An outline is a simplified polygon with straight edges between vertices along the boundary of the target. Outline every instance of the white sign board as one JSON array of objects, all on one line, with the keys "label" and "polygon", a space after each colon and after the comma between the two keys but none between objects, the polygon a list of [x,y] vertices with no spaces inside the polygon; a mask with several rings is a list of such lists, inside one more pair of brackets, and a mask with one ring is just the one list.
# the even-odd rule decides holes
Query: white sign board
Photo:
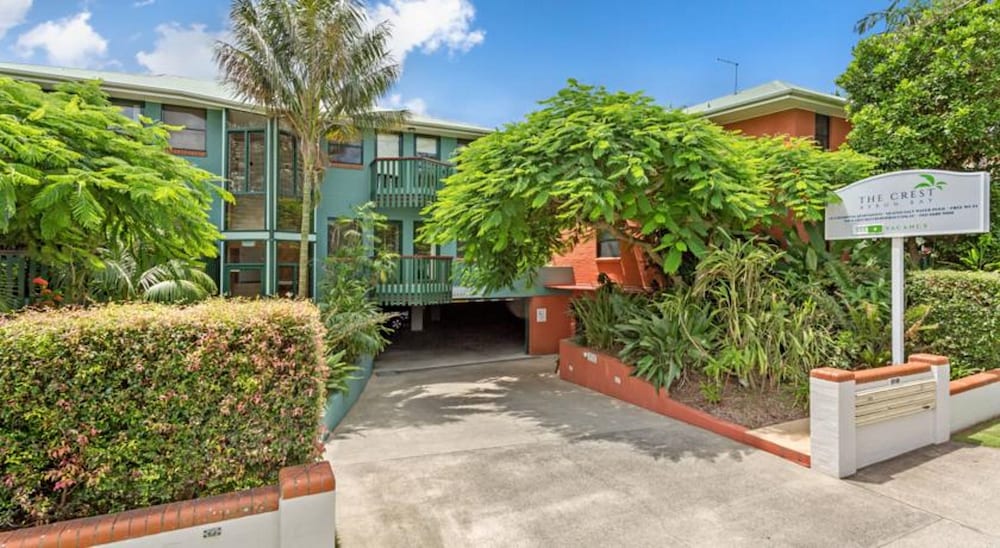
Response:
[{"label": "white sign board", "polygon": [[935,170],[910,170],[879,175],[854,183],[835,192],[843,200],[826,208],[825,233],[827,240],[837,240],[871,238],[899,238],[919,236],[983,233],[989,231],[990,178],[987,172],[964,173]]}]

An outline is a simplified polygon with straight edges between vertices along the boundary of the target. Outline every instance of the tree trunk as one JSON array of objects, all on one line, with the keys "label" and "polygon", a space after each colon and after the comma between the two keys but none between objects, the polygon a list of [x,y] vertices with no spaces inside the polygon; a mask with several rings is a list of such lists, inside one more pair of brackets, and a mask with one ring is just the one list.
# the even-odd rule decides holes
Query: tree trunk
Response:
[{"label": "tree trunk", "polygon": [[305,170],[303,174],[302,203],[302,209],[297,290],[297,297],[303,299],[309,298],[310,281],[309,276],[310,267],[309,260],[309,237],[312,227],[311,221],[313,205],[313,197],[315,185],[315,172],[316,144],[303,138],[300,142],[302,163]]}]

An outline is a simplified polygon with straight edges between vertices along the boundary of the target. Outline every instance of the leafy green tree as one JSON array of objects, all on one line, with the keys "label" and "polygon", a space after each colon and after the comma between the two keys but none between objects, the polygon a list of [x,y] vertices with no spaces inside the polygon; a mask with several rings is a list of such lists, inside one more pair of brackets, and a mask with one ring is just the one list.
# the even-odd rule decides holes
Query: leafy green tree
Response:
[{"label": "leafy green tree", "polygon": [[197,302],[218,294],[218,288],[214,280],[204,269],[204,265],[192,261],[178,260],[171,260],[164,263],[152,264],[146,260],[143,253],[134,253],[122,248],[107,251],[102,261],[102,268],[94,272],[89,283],[90,294],[97,301],[127,301],[137,299],[168,304],[179,304]]},{"label": "leafy green tree", "polygon": [[357,0],[233,0],[231,11],[233,42],[217,44],[216,58],[227,82],[243,98],[264,108],[267,112],[289,126],[298,139],[303,178],[298,296],[306,299],[309,289],[309,235],[312,230],[312,215],[325,162],[321,143],[326,138],[342,139],[355,135],[363,128],[386,128],[401,124],[405,113],[373,110],[377,100],[385,95],[398,78],[400,68],[390,57],[386,46],[391,31],[385,23],[372,26],[367,21],[363,5]]},{"label": "leafy green tree", "polygon": [[[847,138],[852,148],[879,157],[881,168],[887,170],[930,168],[991,171],[993,181],[992,211],[1000,211],[1000,38],[1000,3],[974,0],[913,4],[907,7],[906,22],[890,27],[890,31],[863,39],[855,47],[853,60],[837,82],[849,93],[848,116],[854,127]],[[935,246],[945,261],[957,263],[963,255],[989,253],[989,249],[978,245],[974,238],[938,239]],[[992,241],[1000,241],[1000,221],[994,221]],[[986,259],[1000,261],[1000,254]]]},{"label": "leafy green tree", "polygon": [[140,124],[123,116],[94,82],[59,85],[55,91],[47,94],[37,85],[0,77],[0,247],[25,248],[29,258],[65,273],[67,297],[73,302],[87,299],[86,283],[92,273],[104,267],[100,250],[118,247],[143,250],[145,257],[152,261],[191,260],[216,255],[216,241],[221,236],[207,214],[215,196],[230,197],[216,183],[215,176],[168,152],[169,127],[147,120]]},{"label": "leafy green tree", "polygon": [[811,141],[743,138],[728,132],[708,120],[658,106],[644,94],[615,93],[570,81],[570,85],[521,122],[477,140],[457,156],[457,170],[425,212],[430,218],[423,238],[439,243],[461,239],[466,245],[464,259],[475,267],[468,270],[466,283],[488,290],[506,287],[550,261],[550,257],[599,230],[608,231],[641,250],[667,273],[676,273],[685,257],[702,257],[717,226],[738,233],[774,226],[789,228],[789,214],[804,221],[819,220],[832,191],[870,169],[871,161],[854,153],[822,153]]}]

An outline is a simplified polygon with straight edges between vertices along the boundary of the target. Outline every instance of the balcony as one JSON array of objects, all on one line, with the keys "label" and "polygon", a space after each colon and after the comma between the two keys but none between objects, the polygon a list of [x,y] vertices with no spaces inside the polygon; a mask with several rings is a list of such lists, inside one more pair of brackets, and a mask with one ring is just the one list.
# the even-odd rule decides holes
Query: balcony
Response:
[{"label": "balcony", "polygon": [[406,157],[404,158],[376,158],[372,163],[372,199],[379,208],[421,208],[434,201],[437,191],[441,188],[443,179],[451,175],[455,168],[450,164],[431,159],[419,157]]},{"label": "balcony", "polygon": [[405,256],[399,257],[395,271],[387,280],[376,285],[375,292],[376,299],[383,306],[419,306],[450,303],[452,299],[452,256],[422,256]]}]

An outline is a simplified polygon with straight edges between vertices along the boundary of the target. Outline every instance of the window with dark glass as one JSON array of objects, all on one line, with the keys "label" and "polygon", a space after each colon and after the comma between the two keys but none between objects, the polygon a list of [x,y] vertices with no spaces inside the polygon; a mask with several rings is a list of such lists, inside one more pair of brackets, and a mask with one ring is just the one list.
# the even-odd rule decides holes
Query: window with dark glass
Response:
[{"label": "window with dark glass", "polygon": [[613,258],[620,257],[620,241],[609,231],[601,231],[598,236],[597,249],[597,258]]},{"label": "window with dark glass", "polygon": [[139,121],[139,119],[142,114],[143,102],[123,99],[111,99],[111,103],[120,111],[122,115],[134,121]]},{"label": "window with dark glass", "polygon": [[377,231],[376,235],[379,245],[383,251],[391,253],[402,254],[402,221],[387,221],[384,226]]},{"label": "window with dark glass", "polygon": [[393,158],[402,156],[402,135],[397,133],[378,133],[376,139],[376,157],[385,158]]},{"label": "window with dark glass", "polygon": [[327,257],[337,256],[338,252],[341,248],[359,245],[362,241],[362,234],[360,225],[356,220],[342,219],[328,219],[327,224],[328,229],[327,234]]},{"label": "window with dark glass", "polygon": [[418,241],[418,238],[424,225],[424,221],[415,221],[413,224],[413,239],[414,255],[436,255],[436,247],[435,245]]},{"label": "window with dark glass", "polygon": [[161,114],[162,120],[165,124],[175,126],[183,126],[180,130],[171,132],[169,143],[172,148],[185,151],[206,152],[206,126],[207,110],[201,109],[163,105]]},{"label": "window with dark glass", "polygon": [[460,151],[468,146],[473,142],[469,139],[457,139],[455,148],[452,152],[452,157],[456,156]]},{"label": "window with dark glass", "polygon": [[[297,295],[298,291],[299,257],[300,243],[292,241],[279,241],[276,245],[276,255],[277,259],[276,270],[276,295],[284,297],[293,297]],[[312,265],[313,245],[309,245],[309,264]],[[311,265],[308,279],[311,280]],[[311,297],[311,282],[308,292]]]},{"label": "window with dark glass", "polygon": [[303,172],[299,164],[299,152],[296,138],[292,135],[287,133],[281,133],[279,137],[278,166],[277,230],[297,232],[301,229],[302,217],[302,202]]},{"label": "window with dark glass", "polygon": [[830,150],[830,117],[826,115],[818,114],[815,115],[815,140],[823,150]]},{"label": "window with dark glass", "polygon": [[224,291],[230,295],[248,297],[262,295],[264,291],[264,270],[266,266],[266,244],[262,241],[225,241],[225,248]]},{"label": "window with dark glass", "polygon": [[225,230],[265,230],[266,184],[266,139],[264,130],[236,130],[228,132],[227,177],[227,188],[234,196],[236,202],[226,205]]},{"label": "window with dark glass", "polygon": [[437,160],[440,159],[439,145],[439,141],[438,137],[417,135],[416,137],[415,144],[416,155],[420,157],[428,158]]},{"label": "window with dark glass", "polygon": [[466,243],[463,241],[460,240],[456,242],[455,259],[462,259],[464,258]]},{"label": "window with dark glass", "polygon": [[328,159],[331,164],[337,164],[360,165],[363,163],[363,138],[359,138],[352,140],[337,141],[331,140],[328,143]]}]

